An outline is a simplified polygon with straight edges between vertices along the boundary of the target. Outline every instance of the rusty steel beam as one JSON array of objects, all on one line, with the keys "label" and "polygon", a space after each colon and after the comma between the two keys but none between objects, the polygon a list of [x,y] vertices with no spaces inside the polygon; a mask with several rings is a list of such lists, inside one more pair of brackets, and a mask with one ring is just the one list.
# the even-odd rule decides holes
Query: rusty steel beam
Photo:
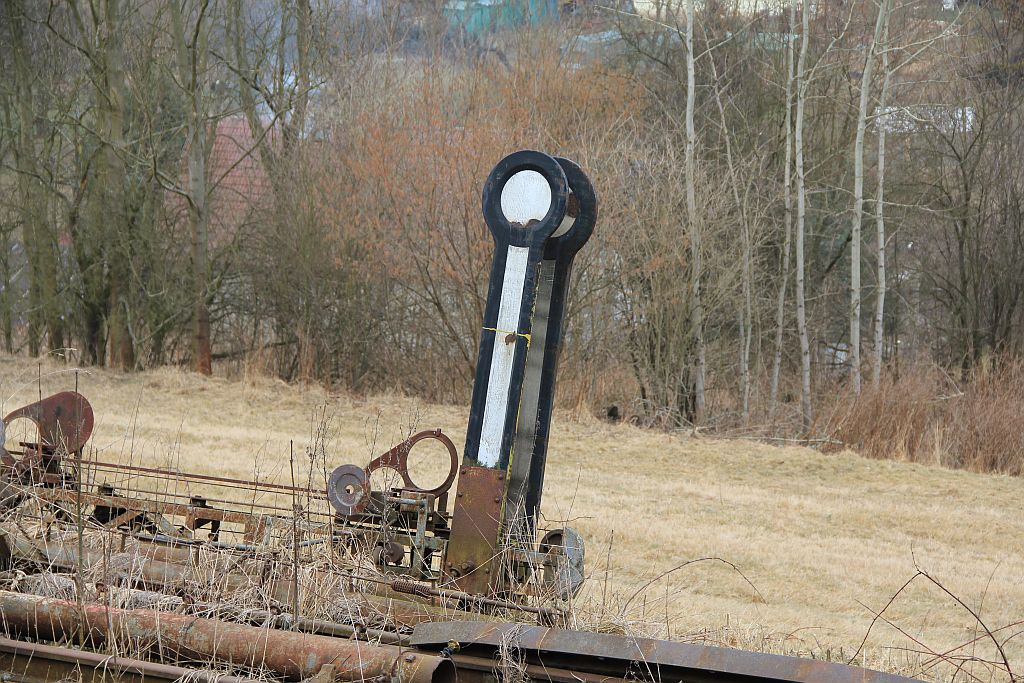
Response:
[{"label": "rusty steel beam", "polygon": [[263,667],[292,680],[301,680],[317,674],[324,666],[332,666],[337,681],[362,681],[382,677],[404,683],[455,683],[455,667],[449,659],[386,645],[376,645],[302,633],[279,631],[151,610],[121,610],[94,603],[78,604],[74,602],[2,591],[0,595],[0,623],[10,632],[45,640],[59,640],[79,634],[89,643],[100,644],[112,637],[129,637],[133,642],[156,645],[162,655],[170,653],[187,660],[209,661],[214,660],[241,667]]},{"label": "rusty steel beam", "polygon": [[[238,556],[226,552],[203,555],[204,566],[196,566],[197,558],[190,548],[143,543],[129,550],[107,554],[101,547],[83,547],[81,557],[75,543],[41,539],[31,539],[10,529],[0,530],[0,556],[9,555],[12,560],[30,562],[48,570],[73,572],[92,567],[100,567],[119,557],[129,556],[128,569],[115,569],[113,575],[101,577],[105,583],[113,583],[123,578],[122,573],[128,570],[133,580],[146,587],[181,587],[188,583],[202,580],[199,571],[204,575],[214,575],[219,586],[226,590],[238,590],[252,586],[254,578],[230,569]],[[276,578],[261,586],[273,596],[286,592],[288,581]]]},{"label": "rusty steel beam", "polygon": [[460,644],[460,656],[491,657],[504,650],[520,653],[525,664],[605,676],[670,683],[681,681],[692,683],[921,683],[916,680],[892,674],[818,660],[643,638],[557,629],[509,623],[448,622],[418,625],[409,640],[412,645],[425,649],[440,647],[453,640]]},{"label": "rusty steel beam", "polygon": [[430,586],[402,579],[395,579],[388,584],[392,591],[404,594],[420,596],[426,598],[437,598],[467,605],[475,605],[485,608],[497,608],[536,614],[540,623],[550,624],[565,616],[561,611],[550,608],[533,606],[500,599],[484,597],[459,591],[443,589],[437,589]]},{"label": "rusty steel beam", "polygon": [[61,680],[79,680],[90,683],[101,683],[114,677],[121,680],[142,682],[146,680],[181,681],[187,680],[202,683],[257,683],[257,679],[253,679],[229,675],[218,672],[177,666],[71,648],[27,642],[0,637],[0,669],[10,673],[16,680],[34,683],[48,683]]},{"label": "rusty steel beam", "polygon": [[216,484],[226,484],[234,488],[243,488],[247,490],[273,491],[289,494],[296,494],[303,498],[310,498],[320,500],[326,499],[325,493],[321,490],[279,484],[180,471],[174,469],[147,467],[86,459],[80,461],[83,470],[98,469],[156,475],[160,477],[176,478]]}]

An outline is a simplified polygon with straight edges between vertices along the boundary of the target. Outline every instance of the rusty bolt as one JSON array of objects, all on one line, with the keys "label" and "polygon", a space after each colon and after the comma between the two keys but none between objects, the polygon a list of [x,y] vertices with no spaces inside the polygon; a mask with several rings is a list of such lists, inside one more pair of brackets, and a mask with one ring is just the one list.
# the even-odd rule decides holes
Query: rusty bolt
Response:
[{"label": "rusty bolt", "polygon": [[495,504],[496,503],[500,503],[501,499],[501,498],[496,496],[494,499]]},{"label": "rusty bolt", "polygon": [[506,344],[512,344],[515,340],[516,334],[513,332],[509,332],[506,336],[504,340]]}]

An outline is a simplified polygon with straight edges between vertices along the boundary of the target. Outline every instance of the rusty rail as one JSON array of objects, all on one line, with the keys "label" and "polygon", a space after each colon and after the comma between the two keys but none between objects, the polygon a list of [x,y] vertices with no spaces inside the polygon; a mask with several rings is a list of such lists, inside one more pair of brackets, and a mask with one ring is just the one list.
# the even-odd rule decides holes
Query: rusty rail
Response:
[{"label": "rusty rail", "polygon": [[332,666],[337,681],[364,681],[383,676],[404,683],[455,683],[455,668],[450,660],[389,645],[375,645],[323,636],[273,630],[210,619],[146,610],[124,610],[93,603],[79,605],[74,602],[2,591],[0,595],[0,622],[7,630],[25,636],[47,640],[61,640],[81,633],[86,643],[96,645],[117,637],[126,637],[143,645],[159,645],[160,654],[170,653],[187,660],[209,661],[214,660],[241,667],[263,667],[291,680],[301,680],[317,674],[324,666]]},{"label": "rusty rail", "polygon": [[459,644],[460,650],[453,656],[459,669],[477,667],[480,661],[495,657],[504,651],[517,652],[523,659],[522,665],[544,671],[549,669],[578,674],[579,680],[594,680],[594,676],[638,681],[704,683],[921,683],[914,679],[842,664],[796,657],[750,652],[735,649],[625,636],[548,628],[522,624],[466,622],[453,622],[417,625],[409,641],[412,645],[423,649],[440,648],[453,641]]},{"label": "rusty rail", "polygon": [[427,598],[436,598],[485,607],[492,607],[535,614],[544,623],[552,623],[565,615],[558,610],[522,604],[506,600],[485,597],[455,590],[440,589],[410,581],[396,578],[387,585],[395,592]]}]

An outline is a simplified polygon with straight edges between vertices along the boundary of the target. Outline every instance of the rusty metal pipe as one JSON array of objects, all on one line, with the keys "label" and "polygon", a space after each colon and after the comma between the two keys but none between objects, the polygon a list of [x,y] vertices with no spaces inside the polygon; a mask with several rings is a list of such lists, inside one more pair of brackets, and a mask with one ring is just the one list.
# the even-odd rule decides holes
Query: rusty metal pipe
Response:
[{"label": "rusty metal pipe", "polygon": [[[281,629],[298,631],[395,645],[404,644],[405,639],[397,633],[371,628],[357,628],[352,625],[321,619],[301,617],[297,619],[290,613],[277,613],[264,609],[242,609],[228,603],[201,602],[188,602],[180,597],[158,592],[133,589],[117,589],[116,596],[127,599],[120,604],[122,609],[154,609],[180,612],[187,609],[204,614],[208,617],[229,615],[250,623],[268,625]],[[96,587],[105,590],[109,588],[100,584]]]},{"label": "rusty metal pipe", "polygon": [[[213,672],[118,656],[108,655],[90,651],[21,641],[0,637],[0,662],[4,668],[29,680],[55,680],[51,669],[96,669],[108,674],[170,681],[187,680],[199,683],[255,683],[256,679],[245,678]],[[100,675],[97,680],[108,677]]]},{"label": "rusty metal pipe", "polygon": [[120,610],[89,602],[81,606],[73,602],[2,591],[0,595],[0,621],[7,629],[36,638],[55,640],[81,633],[87,642],[100,643],[112,636],[126,636],[146,644],[159,644],[159,649],[187,659],[224,661],[235,666],[264,667],[292,680],[300,680],[314,675],[327,665],[333,665],[336,678],[343,681],[362,681],[381,676],[396,679],[402,683],[455,683],[455,668],[450,660],[385,645],[377,646],[325,636],[279,631],[151,610]]}]

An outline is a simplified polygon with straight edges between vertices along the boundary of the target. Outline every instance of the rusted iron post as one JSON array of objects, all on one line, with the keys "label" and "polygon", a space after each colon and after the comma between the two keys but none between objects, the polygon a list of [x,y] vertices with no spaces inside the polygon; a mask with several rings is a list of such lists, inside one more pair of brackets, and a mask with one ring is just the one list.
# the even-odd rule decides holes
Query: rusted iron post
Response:
[{"label": "rusted iron post", "polygon": [[252,627],[216,620],[148,610],[124,610],[88,603],[80,606],[74,602],[14,593],[0,591],[0,622],[7,631],[47,640],[59,640],[81,631],[89,643],[99,644],[113,637],[126,637],[145,646],[159,645],[161,653],[172,653],[182,658],[203,661],[215,660],[242,667],[264,667],[292,680],[300,680],[315,675],[325,666],[333,666],[336,679],[344,681],[363,681],[382,677],[405,683],[455,683],[455,670],[451,661],[432,655],[407,651],[394,646],[376,645],[322,636]]},{"label": "rusted iron post", "polygon": [[509,470],[513,454],[527,355],[533,329],[541,262],[547,240],[563,220],[567,210],[569,189],[565,173],[555,159],[537,151],[523,150],[501,159],[484,184],[482,203],[484,217],[495,243],[465,446],[445,568],[445,576],[467,593],[482,593],[495,583],[497,572],[491,568],[502,530]]}]

